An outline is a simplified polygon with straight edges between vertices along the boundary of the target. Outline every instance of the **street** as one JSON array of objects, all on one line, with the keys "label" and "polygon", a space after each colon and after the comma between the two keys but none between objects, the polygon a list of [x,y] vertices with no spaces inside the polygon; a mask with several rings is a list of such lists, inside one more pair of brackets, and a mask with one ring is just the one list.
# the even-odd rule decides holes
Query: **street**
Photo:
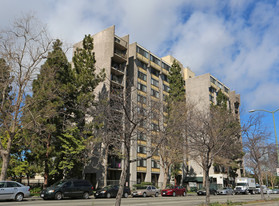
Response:
[{"label": "street", "polygon": [[[205,202],[205,196],[190,195],[185,197],[161,197],[154,198],[156,197],[142,198],[122,198],[121,205],[126,206],[173,206],[171,205],[180,206],[197,206]],[[1,206],[27,205],[36,206],[113,206],[115,202],[115,198],[107,199],[96,199],[92,198],[87,200],[81,199],[67,199],[59,201],[55,200],[48,200],[46,201],[39,198],[26,198],[23,202],[7,201],[0,201]],[[260,195],[233,195],[235,196],[229,195],[219,195],[217,196],[211,196],[211,203],[218,202],[222,203],[227,202],[244,202],[256,200],[260,200]],[[270,196],[266,195],[266,199],[279,198],[279,194],[271,194]],[[277,205],[279,206],[279,202],[271,203],[273,204],[268,203],[262,204],[257,204],[257,206],[264,205]]]}]

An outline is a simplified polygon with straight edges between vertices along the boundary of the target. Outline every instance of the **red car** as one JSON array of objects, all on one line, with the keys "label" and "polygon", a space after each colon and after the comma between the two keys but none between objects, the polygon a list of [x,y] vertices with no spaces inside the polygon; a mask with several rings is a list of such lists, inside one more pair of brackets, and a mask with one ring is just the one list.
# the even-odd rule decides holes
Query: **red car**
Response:
[{"label": "red car", "polygon": [[161,191],[161,195],[164,196],[186,196],[186,189],[182,186],[167,186],[167,188],[162,190]]}]

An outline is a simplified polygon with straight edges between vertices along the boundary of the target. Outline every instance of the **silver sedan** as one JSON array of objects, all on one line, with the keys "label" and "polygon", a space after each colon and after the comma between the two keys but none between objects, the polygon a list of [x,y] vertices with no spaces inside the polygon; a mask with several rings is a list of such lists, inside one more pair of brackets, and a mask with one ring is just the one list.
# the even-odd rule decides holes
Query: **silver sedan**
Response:
[{"label": "silver sedan", "polygon": [[29,197],[30,195],[30,188],[29,186],[25,186],[17,182],[13,181],[0,181],[0,199],[5,200],[12,200],[21,201],[24,199],[22,198]]},{"label": "silver sedan", "polygon": [[224,188],[222,189],[218,189],[217,192],[218,195],[234,195],[234,190],[231,188]]}]

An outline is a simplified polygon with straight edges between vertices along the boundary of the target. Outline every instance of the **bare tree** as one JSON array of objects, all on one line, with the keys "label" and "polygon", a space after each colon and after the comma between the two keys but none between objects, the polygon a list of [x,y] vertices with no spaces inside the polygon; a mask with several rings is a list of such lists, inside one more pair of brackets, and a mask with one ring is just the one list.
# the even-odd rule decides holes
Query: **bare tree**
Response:
[{"label": "bare tree", "polygon": [[191,112],[188,116],[189,120],[187,126],[187,141],[189,150],[188,154],[190,159],[192,159],[200,165],[204,172],[204,176],[206,189],[206,205],[209,205],[210,201],[210,195],[209,188],[210,184],[209,177],[209,171],[215,159],[219,157],[225,149],[228,152],[230,152],[230,146],[236,143],[240,143],[240,125],[238,120],[228,111],[222,107],[212,106],[208,112],[200,111],[196,110]]},{"label": "bare tree", "polygon": [[[9,69],[9,72],[12,77],[12,80],[11,84],[12,88],[9,95],[14,96],[13,100],[9,102],[9,109],[8,109],[2,105],[7,105],[5,101],[1,103],[0,111],[5,118],[2,120],[1,125],[2,129],[6,131],[6,136],[1,138],[0,153],[3,161],[0,180],[6,179],[7,169],[9,164],[11,148],[12,148],[14,137],[19,133],[22,128],[20,118],[23,111],[29,106],[24,104],[25,96],[29,89],[30,84],[34,76],[37,72],[42,61],[45,57],[50,48],[52,41],[49,36],[45,26],[38,21],[33,15],[26,15],[17,19],[16,19],[11,27],[0,32],[0,58],[4,59]],[[3,101],[7,100],[4,96]],[[1,90],[5,88],[0,88]]]},{"label": "bare tree", "polygon": [[[160,165],[163,170],[164,174],[164,179],[163,183],[162,188],[166,188],[167,183],[170,175],[169,172],[172,166],[183,165],[183,156],[185,152],[185,128],[187,124],[187,116],[190,109],[193,109],[189,105],[184,102],[176,102],[174,108],[168,111],[168,116],[165,115],[163,111],[158,120],[158,124],[161,122],[160,126],[158,128],[158,132],[156,136],[156,133],[150,136],[152,140],[158,148],[159,152],[160,159]],[[176,183],[176,178],[174,174],[175,185]],[[159,119],[163,117],[163,121]]]},{"label": "bare tree", "polygon": [[264,199],[263,188],[262,189],[263,181],[263,171],[268,158],[270,143],[267,141],[270,135],[270,134],[264,126],[263,127],[262,121],[262,117],[258,115],[251,115],[248,120],[243,126],[242,130],[243,140],[243,147],[245,154],[245,164],[251,171],[253,173],[257,176],[259,180],[259,184],[261,185],[261,198]]},{"label": "bare tree", "polygon": [[274,144],[270,145],[268,153],[268,162],[267,160],[265,165],[266,169],[266,174],[271,185],[273,189],[274,187],[277,179],[277,175],[276,171],[278,163],[277,158],[277,153],[276,146],[277,145]]}]

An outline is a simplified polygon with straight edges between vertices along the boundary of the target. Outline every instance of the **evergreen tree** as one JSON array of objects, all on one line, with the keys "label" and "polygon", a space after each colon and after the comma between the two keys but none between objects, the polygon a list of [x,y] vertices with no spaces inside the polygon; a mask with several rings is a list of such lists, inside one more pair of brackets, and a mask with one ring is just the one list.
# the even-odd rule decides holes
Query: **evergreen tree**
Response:
[{"label": "evergreen tree", "polygon": [[[164,129],[163,136],[164,134],[164,142],[161,146],[159,152],[162,162],[161,166],[163,167],[164,177],[163,188],[166,186],[168,180],[170,167],[171,169],[172,167],[174,172],[170,175],[173,175],[176,182],[176,176],[177,172],[180,168],[176,167],[181,165],[182,157],[178,157],[177,153],[183,155],[183,144],[184,140],[183,134],[185,133],[184,129],[178,129],[179,125],[177,123],[181,117],[181,114],[186,113],[186,100],[184,84],[181,68],[176,60],[174,61],[170,69],[170,73],[168,77],[169,79],[169,85],[170,89],[169,91],[169,95],[167,99],[167,111],[168,115],[167,115],[165,123],[167,124]],[[178,141],[181,144],[177,145]],[[175,153],[172,151],[176,151]]]},{"label": "evergreen tree", "polygon": [[74,99],[73,97],[75,108],[74,112],[75,114],[75,120],[79,129],[83,130],[85,123],[85,115],[89,113],[89,108],[93,106],[94,98],[95,100],[94,89],[98,86],[100,82],[104,81],[105,75],[104,69],[99,72],[101,73],[96,74],[96,69],[95,65],[96,61],[95,59],[95,55],[93,51],[94,46],[93,45],[93,38],[89,35],[85,35],[85,37],[83,40],[83,48],[77,48],[74,54],[73,58],[74,70],[73,68],[74,74]]},{"label": "evergreen tree", "polygon": [[62,134],[67,121],[71,114],[71,110],[67,108],[70,90],[69,84],[73,81],[71,69],[65,54],[61,48],[62,44],[58,39],[53,44],[53,51],[49,53],[46,62],[42,66],[40,72],[36,80],[34,80],[32,85],[33,95],[28,97],[25,104],[30,104],[30,112],[24,113],[24,119],[26,123],[33,122],[33,125],[29,125],[30,139],[30,146],[33,153],[37,154],[37,161],[44,165],[44,180],[45,178],[44,186],[47,186],[50,178],[49,174],[58,174],[57,167],[58,169],[58,159],[56,159],[56,167],[54,161],[57,156],[56,151],[61,150],[61,146],[60,140],[57,136]]},{"label": "evergreen tree", "polygon": [[170,69],[169,80],[170,87],[169,94],[169,103],[172,102],[184,102],[185,100],[185,94],[184,81],[181,72],[181,68],[177,62],[178,61],[174,61]]}]

